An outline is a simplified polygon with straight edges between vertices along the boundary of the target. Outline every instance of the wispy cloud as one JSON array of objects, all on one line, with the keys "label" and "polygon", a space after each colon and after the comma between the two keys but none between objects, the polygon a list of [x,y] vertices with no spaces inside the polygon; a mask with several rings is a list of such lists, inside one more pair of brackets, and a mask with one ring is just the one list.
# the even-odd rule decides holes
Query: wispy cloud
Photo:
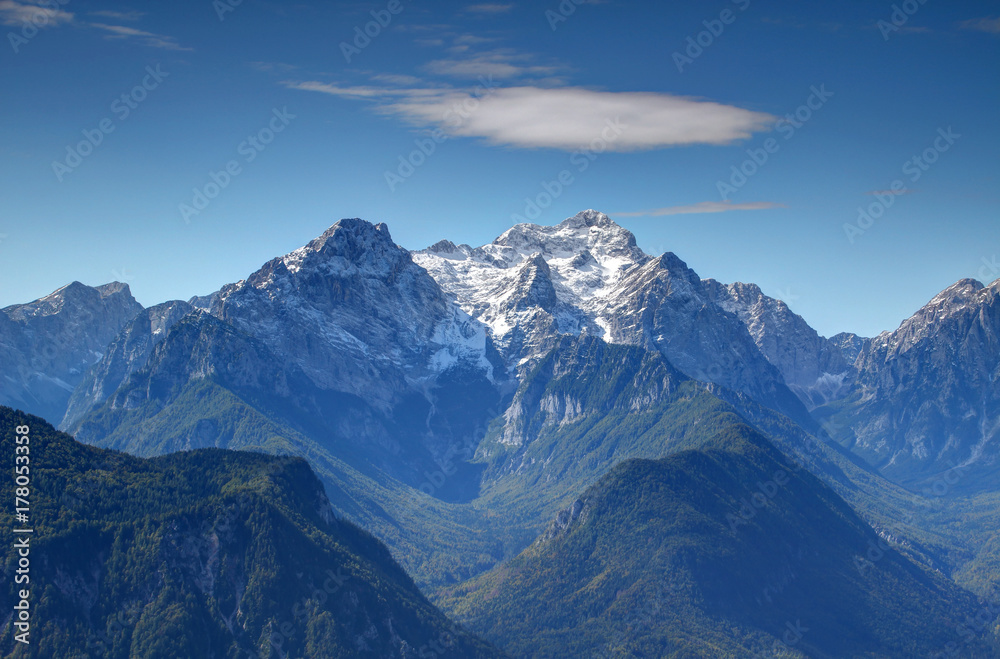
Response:
[{"label": "wispy cloud", "polygon": [[914,191],[908,188],[902,188],[895,190],[891,189],[879,190],[873,190],[866,193],[866,195],[873,196],[885,196],[887,195],[898,196],[910,194]]},{"label": "wispy cloud", "polygon": [[423,68],[430,73],[459,78],[475,79],[481,76],[491,76],[504,79],[526,76],[550,76],[559,71],[558,67],[531,64],[532,56],[504,51],[493,51],[460,58],[450,58],[431,61]]},{"label": "wispy cloud", "polygon": [[982,18],[967,20],[960,23],[960,27],[964,29],[979,31],[994,34],[1000,34],[1000,17],[995,18]]},{"label": "wispy cloud", "polygon": [[393,25],[392,29],[397,32],[420,33],[432,32],[437,33],[441,33],[448,32],[454,29],[454,26],[446,24],[432,24],[410,23]]},{"label": "wispy cloud", "polygon": [[29,22],[39,28],[52,27],[73,22],[74,18],[73,14],[62,10],[39,6],[42,0],[34,2],[20,2],[13,0],[0,0],[0,23],[7,25],[22,25]]},{"label": "wispy cloud", "polygon": [[373,76],[373,80],[381,83],[398,86],[412,86],[421,84],[421,80],[415,76],[400,74],[380,74]]},{"label": "wispy cloud", "polygon": [[673,215],[692,214],[715,213],[734,211],[763,210],[786,207],[785,205],[772,202],[754,202],[740,203],[707,201],[689,205],[675,206],[634,212],[618,213],[612,214],[619,217],[656,217]]},{"label": "wispy cloud", "polygon": [[276,73],[287,74],[297,69],[297,66],[279,62],[252,61],[248,63],[250,67],[259,72],[266,73]]},{"label": "wispy cloud", "polygon": [[467,34],[461,34],[456,36],[452,40],[452,44],[447,50],[451,53],[457,55],[468,52],[477,46],[498,41],[496,37],[484,37],[479,35]]},{"label": "wispy cloud", "polygon": [[474,4],[465,8],[466,12],[471,13],[491,15],[506,13],[512,10],[515,5],[511,3],[483,3],[479,4]]},{"label": "wispy cloud", "polygon": [[132,22],[141,19],[145,14],[144,12],[134,11],[123,11],[99,10],[97,11],[88,12],[90,16],[95,16],[120,21]]},{"label": "wispy cloud", "polygon": [[[522,86],[493,89],[488,95],[454,88],[417,88],[395,89],[376,86],[345,86],[315,81],[285,81],[285,87],[323,93],[351,99],[373,101],[378,112],[399,117],[412,125],[423,128],[440,128],[453,136],[480,138],[493,145],[523,148],[550,148],[571,151],[586,147],[606,131],[610,121],[621,127],[621,135],[607,148],[619,151],[634,151],[700,144],[723,145],[751,137],[754,133],[768,129],[775,120],[773,116],[711,101],[652,92],[605,92],[576,87],[547,88]],[[457,126],[448,120],[449,111],[462,104],[477,108]]]},{"label": "wispy cloud", "polygon": [[91,23],[90,26],[108,32],[107,38],[118,39],[132,39],[146,46],[168,50],[183,51],[192,51],[192,48],[181,46],[174,37],[154,33],[125,26],[96,23]]},{"label": "wispy cloud", "polygon": [[809,22],[783,17],[765,17],[761,19],[761,23],[787,28],[800,30],[803,29],[817,29],[832,32],[837,32],[845,26],[841,23],[837,22]]}]

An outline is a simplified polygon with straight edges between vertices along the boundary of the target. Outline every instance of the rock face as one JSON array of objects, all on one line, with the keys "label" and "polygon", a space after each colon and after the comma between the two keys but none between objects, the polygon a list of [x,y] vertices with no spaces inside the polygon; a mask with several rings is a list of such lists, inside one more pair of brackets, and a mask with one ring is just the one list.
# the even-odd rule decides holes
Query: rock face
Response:
[{"label": "rock face", "polygon": [[114,283],[94,288],[75,282],[33,302],[8,307],[0,311],[0,396],[0,404],[14,406],[57,423],[62,419],[72,391],[82,380],[87,369],[102,357],[107,347],[122,328],[144,308],[133,298],[127,284]]},{"label": "rock face", "polygon": [[912,481],[955,469],[954,479],[981,471],[996,472],[1000,455],[1000,279],[987,286],[966,278],[943,291],[893,332],[882,332],[863,348],[856,362],[857,384],[835,419],[844,426],[844,438],[853,444],[854,449],[897,480]]},{"label": "rock face", "polygon": [[869,344],[871,340],[867,338],[861,337],[853,333],[840,333],[830,337],[829,341],[839,348],[847,362],[853,365],[861,353]]},{"label": "rock face", "polygon": [[811,409],[843,396],[851,380],[850,368],[856,357],[853,340],[861,341],[854,335],[841,335],[841,342],[823,338],[799,316],[791,311],[784,302],[766,296],[757,285],[738,283],[726,285],[707,279],[705,283],[712,300],[725,310],[737,315],[747,328],[755,343],[770,363],[777,367],[789,388]]},{"label": "rock face", "polygon": [[359,220],[342,220],[305,247],[269,262],[244,281],[224,287],[212,300],[211,313],[263,342],[275,355],[297,365],[319,387],[358,395],[376,407],[388,410],[399,395],[417,383],[430,381],[451,368],[465,368],[481,372],[484,377],[493,381],[492,347],[484,327],[450,302],[427,272],[413,262],[408,252],[393,243],[385,224],[375,225]]},{"label": "rock face", "polygon": [[[258,447],[262,437],[248,428],[229,427],[219,401],[211,412],[200,409],[196,393],[203,384],[224,389],[266,416],[327,446],[337,456],[353,455],[354,463],[373,464],[408,482],[420,483],[422,470],[435,469],[436,460],[457,453],[472,455],[475,434],[495,413],[507,376],[484,326],[464,313],[406,251],[393,243],[385,225],[343,219],[305,247],[273,260],[246,279],[205,297],[153,307],[123,330],[77,391],[62,425],[86,441],[145,454],[203,446]],[[168,423],[160,419],[168,411],[203,417],[197,428],[180,430],[190,418]],[[123,434],[118,427],[127,418],[137,431]]]},{"label": "rock face", "polygon": [[127,324],[109,346],[103,356],[86,374],[84,378],[75,389],[69,401],[67,410],[60,427],[70,428],[85,414],[102,403],[122,385],[128,377],[146,365],[154,347],[162,341],[173,326],[194,309],[190,304],[180,301],[172,301],[146,309]]},{"label": "rock face", "polygon": [[507,231],[491,244],[477,248],[441,243],[414,255],[415,260],[427,269],[472,317],[488,325],[508,366],[523,375],[552,348],[558,335],[596,334],[607,341],[658,350],[684,374],[740,391],[803,422],[809,422],[805,409],[786,386],[778,369],[765,358],[741,318],[713,300],[713,289],[671,252],[653,259],[637,247],[634,236],[602,214],[590,209],[553,227],[522,224]]},{"label": "rock face", "polygon": [[679,383],[687,379],[656,352],[610,345],[594,337],[572,337],[564,336],[522,384],[504,414],[496,441],[510,447],[520,447],[533,442],[544,429],[573,423],[585,415],[598,418],[604,417],[615,411],[626,413],[648,410],[671,395]]}]

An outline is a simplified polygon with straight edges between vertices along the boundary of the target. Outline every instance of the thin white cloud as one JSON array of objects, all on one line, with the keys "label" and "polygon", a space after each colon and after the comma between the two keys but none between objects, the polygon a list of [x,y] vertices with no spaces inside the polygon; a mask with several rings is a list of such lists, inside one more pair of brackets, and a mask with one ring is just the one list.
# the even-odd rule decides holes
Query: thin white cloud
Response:
[{"label": "thin white cloud", "polygon": [[716,213],[734,211],[763,210],[778,208],[784,208],[784,205],[772,202],[754,202],[740,203],[708,201],[689,205],[676,206],[633,212],[612,214],[619,217],[655,217],[675,215],[691,214]]},{"label": "thin white cloud", "polygon": [[73,22],[74,18],[73,14],[62,10],[39,6],[41,0],[37,2],[19,2],[12,0],[0,0],[0,23],[11,26],[18,26],[29,23],[38,28],[55,27],[59,25]]},{"label": "thin white cloud", "polygon": [[373,80],[381,83],[399,86],[413,86],[421,83],[421,81],[418,77],[402,74],[378,74],[373,76]]},{"label": "thin white cloud", "polygon": [[[550,148],[571,151],[586,147],[603,135],[611,124],[620,128],[613,140],[606,140],[606,149],[618,151],[632,151],[700,144],[722,145],[749,138],[755,133],[769,129],[776,119],[771,115],[704,100],[651,92],[605,92],[573,87],[545,88],[526,86],[470,91],[447,88],[415,88],[397,89],[374,86],[346,86],[316,81],[284,81],[286,87],[358,100],[374,101],[379,112],[400,117],[411,124],[423,128],[440,128],[452,136],[480,138],[494,145],[524,148]],[[464,114],[462,122],[454,122],[455,107],[476,108]]]},{"label": "thin white cloud", "polygon": [[[470,34],[464,34],[456,36],[452,40],[452,45],[446,50],[453,55],[460,55],[470,51],[476,46],[498,41],[498,38],[486,37]],[[506,54],[501,55],[499,51],[495,51],[493,55],[505,56],[510,57]],[[525,55],[520,57],[526,59]]]},{"label": "thin white cloud", "polygon": [[498,41],[498,39],[494,37],[484,37],[479,35],[469,34],[468,33],[459,35],[454,38],[454,43],[458,45],[478,45],[486,43],[490,43]]},{"label": "thin white cloud", "polygon": [[[732,106],[661,93],[596,91],[580,88],[544,88],[524,86],[497,89],[481,100],[466,92],[452,93],[441,96],[416,96],[390,102],[383,107],[383,111],[400,116],[417,126],[439,126],[459,136],[482,138],[495,145],[529,148],[552,148],[570,151],[583,148],[601,136],[611,121],[621,126],[621,134],[608,144],[609,150],[630,151],[698,144],[726,144],[749,137],[773,124],[774,117]],[[452,128],[442,118],[455,103],[479,105],[459,126]]]},{"label": "thin white cloud", "polygon": [[459,78],[475,79],[481,76],[491,76],[504,79],[526,76],[547,76],[558,72],[558,67],[529,64],[531,57],[526,55],[519,55],[498,51],[494,51],[467,57],[442,59],[429,62],[424,68],[429,73]]},{"label": "thin white cloud", "polygon": [[511,3],[482,3],[471,5],[465,8],[465,12],[480,14],[493,15],[510,12],[515,5]]},{"label": "thin white cloud", "polygon": [[146,46],[168,50],[189,51],[194,49],[179,45],[174,37],[161,35],[125,26],[96,23],[91,23],[90,26],[109,32],[108,38],[121,39],[134,39]]},{"label": "thin white cloud", "polygon": [[89,12],[89,15],[94,16],[98,16],[104,18],[109,18],[118,21],[136,21],[142,18],[145,14],[144,12],[134,11],[123,11],[100,10]]},{"label": "thin white cloud", "polygon": [[451,32],[455,28],[451,25],[445,24],[430,24],[408,23],[402,23],[398,25],[393,25],[392,29],[399,32],[422,33],[430,32],[441,33]]},{"label": "thin white cloud", "polygon": [[315,81],[296,82],[292,81],[284,81],[284,85],[289,88],[298,90],[318,92],[331,95],[355,99],[375,99],[382,98],[393,92],[382,88],[370,86],[343,86]]},{"label": "thin white cloud", "polygon": [[960,25],[962,28],[972,30],[996,34],[1000,34],[1000,17],[995,18],[981,18],[963,21]]},{"label": "thin white cloud", "polygon": [[250,67],[259,72],[266,73],[281,73],[286,74],[297,69],[297,66],[279,62],[252,61],[248,63]]},{"label": "thin white cloud", "polygon": [[895,190],[891,189],[881,190],[873,190],[866,193],[866,195],[873,196],[877,195],[880,196],[888,196],[886,195],[897,196],[911,194],[914,190],[907,188],[903,188]]}]

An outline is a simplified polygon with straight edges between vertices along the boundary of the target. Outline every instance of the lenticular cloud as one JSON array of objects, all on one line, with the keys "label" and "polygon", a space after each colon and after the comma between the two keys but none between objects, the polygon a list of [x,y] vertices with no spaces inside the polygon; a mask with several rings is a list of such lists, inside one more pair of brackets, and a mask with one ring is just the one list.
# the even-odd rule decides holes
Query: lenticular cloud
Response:
[{"label": "lenticular cloud", "polygon": [[452,89],[381,89],[373,87],[342,87],[316,82],[288,83],[294,88],[377,102],[379,111],[398,116],[415,125],[441,129],[453,136],[481,138],[494,145],[522,148],[550,148],[571,151],[582,148],[601,138],[610,121],[622,127],[621,135],[607,146],[609,150],[632,151],[700,144],[723,145],[751,137],[754,133],[768,129],[776,118],[771,115],[706,100],[660,93],[598,91],[575,87],[547,88],[527,86],[467,91]]}]

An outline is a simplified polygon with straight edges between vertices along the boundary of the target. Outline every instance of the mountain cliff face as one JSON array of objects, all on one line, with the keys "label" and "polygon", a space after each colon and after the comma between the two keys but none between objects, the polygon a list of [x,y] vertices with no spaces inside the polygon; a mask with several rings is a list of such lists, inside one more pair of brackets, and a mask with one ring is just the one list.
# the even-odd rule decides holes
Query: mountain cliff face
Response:
[{"label": "mountain cliff face", "polygon": [[862,351],[867,347],[871,339],[859,336],[853,333],[843,332],[830,337],[829,341],[841,350],[847,362],[853,365]]},{"label": "mountain cliff face", "polygon": [[[90,442],[144,452],[182,449],[190,434],[149,421],[182,396],[188,383],[210,381],[251,400],[253,405],[308,435],[363,452],[379,447],[386,452],[354,460],[378,464],[397,476],[419,484],[421,471],[448,453],[471,452],[475,432],[493,413],[508,377],[484,326],[464,313],[406,251],[393,243],[386,226],[344,219],[304,247],[267,263],[250,277],[203,298],[159,306],[137,319],[120,335],[74,397],[62,426]],[[108,425],[129,410],[130,422],[160,429],[141,441]],[[206,424],[198,434],[205,446],[245,445],[239,433],[211,438],[213,424]]]},{"label": "mountain cliff face", "polygon": [[754,284],[735,283],[728,285],[706,279],[705,284],[711,299],[725,310],[735,314],[744,323],[757,346],[771,364],[778,368],[786,384],[810,409],[841,397],[851,380],[850,368],[857,356],[847,336],[843,336],[844,346],[820,336],[799,316],[791,311],[784,302],[768,297]]},{"label": "mountain cliff face", "polygon": [[62,419],[72,392],[81,381],[87,369],[101,358],[107,347],[125,324],[143,309],[133,298],[127,285],[114,283],[94,288],[75,282],[33,302],[7,307],[0,314],[0,404],[15,406],[57,423]]},{"label": "mountain cliff face", "polygon": [[261,341],[277,356],[297,365],[320,388],[359,395],[375,407],[389,409],[397,397],[418,382],[429,382],[448,369],[478,370],[488,381],[503,377],[502,369],[496,374],[491,360],[492,346],[485,329],[447,299],[436,282],[414,262],[408,252],[394,244],[385,224],[374,225],[360,220],[342,220],[301,249],[271,261],[244,281],[224,287],[213,298],[211,313]]},{"label": "mountain cliff face", "polygon": [[414,255],[415,261],[427,269],[470,315],[490,327],[507,364],[523,375],[552,347],[558,335],[596,334],[609,342],[635,345],[660,351],[674,365],[689,376],[743,391],[761,402],[808,423],[806,410],[787,388],[778,370],[763,356],[741,319],[712,300],[712,289],[672,253],[652,259],[638,248],[633,235],[597,211],[586,211],[555,226],[517,225],[490,244],[479,248],[442,243]]},{"label": "mountain cliff face", "polygon": [[[31,647],[50,657],[100,656],[108,659],[206,657],[288,657],[319,658],[358,656],[414,659],[427,656],[483,659],[504,656],[456,626],[428,602],[382,544],[356,526],[335,517],[319,482],[304,460],[205,449],[148,460],[82,445],[38,419],[0,406],[0,425],[5,428],[28,426],[32,456],[44,456],[33,468],[32,520],[36,533],[30,539],[30,584],[14,586],[19,551],[11,544],[4,552],[4,585],[0,590],[0,604],[10,611],[20,599],[15,588],[31,588]],[[6,657],[28,656],[13,639],[13,619],[5,616],[0,654]],[[6,453],[14,455],[14,433],[4,432],[0,444]],[[13,510],[0,513],[5,528],[14,528]],[[4,479],[3,494],[13,502],[13,479]]]},{"label": "mountain cliff face", "polygon": [[845,428],[840,437],[890,477],[909,483],[948,471],[955,480],[966,485],[982,481],[983,473],[998,473],[1000,454],[1000,279],[987,286],[973,280],[962,280],[939,294],[892,333],[885,332],[872,339],[860,353],[856,363],[857,383],[849,397],[822,412],[834,412],[834,419]]},{"label": "mountain cliff face", "polygon": [[173,301],[154,306],[141,312],[123,328],[107,348],[100,360],[89,369],[78,386],[74,389],[60,427],[69,429],[84,415],[101,404],[123,384],[129,376],[145,366],[155,346],[165,338],[169,330],[186,315],[195,310],[190,304],[180,301]]}]

